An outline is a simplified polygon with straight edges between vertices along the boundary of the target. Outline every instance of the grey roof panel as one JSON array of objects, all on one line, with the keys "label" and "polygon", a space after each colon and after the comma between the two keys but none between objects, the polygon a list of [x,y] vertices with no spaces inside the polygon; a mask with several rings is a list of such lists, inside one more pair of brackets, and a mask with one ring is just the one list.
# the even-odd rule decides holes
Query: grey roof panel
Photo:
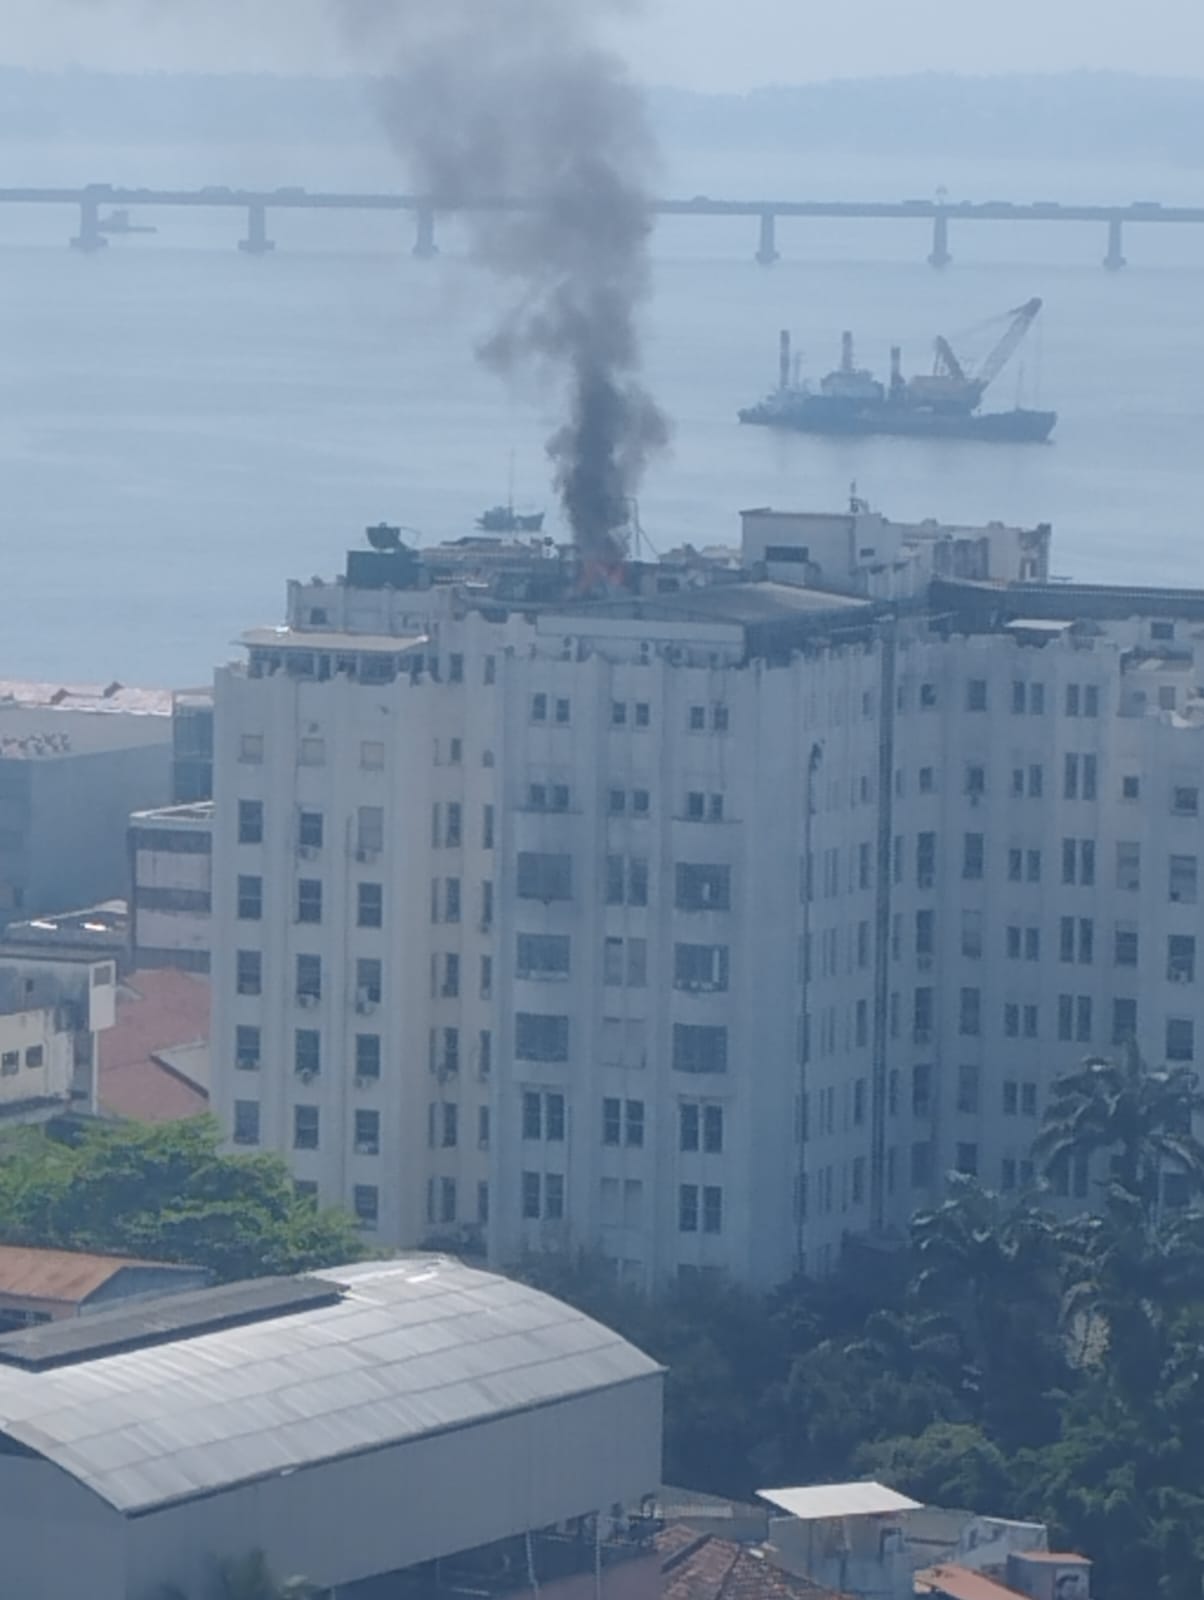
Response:
[{"label": "grey roof panel", "polygon": [[[163,1343],[166,1329],[150,1320],[145,1331],[152,1343],[136,1348],[110,1332],[90,1357],[69,1340],[71,1364],[34,1369],[0,1363],[0,1431],[49,1458],[122,1512],[137,1512],[283,1470],[422,1436],[658,1374],[657,1364],[609,1330],[537,1291],[439,1257],[412,1257],[333,1269],[293,1299],[282,1286],[260,1287],[242,1301],[228,1289],[215,1291],[227,1316],[216,1326],[203,1302],[194,1307],[190,1329]],[[266,1301],[278,1305],[275,1315],[262,1315]],[[344,1286],[348,1291],[331,1302],[326,1296]]]}]

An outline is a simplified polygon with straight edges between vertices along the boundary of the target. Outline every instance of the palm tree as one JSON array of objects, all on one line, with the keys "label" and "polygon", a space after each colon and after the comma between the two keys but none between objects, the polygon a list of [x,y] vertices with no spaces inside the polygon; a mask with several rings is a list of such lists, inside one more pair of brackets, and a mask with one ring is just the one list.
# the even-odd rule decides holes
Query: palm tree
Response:
[{"label": "palm tree", "polygon": [[1058,1079],[1033,1151],[1047,1175],[1075,1158],[1084,1159],[1100,1151],[1113,1152],[1112,1179],[1137,1200],[1150,1216],[1157,1210],[1160,1176],[1164,1165],[1184,1177],[1191,1192],[1204,1190],[1204,1147],[1192,1131],[1193,1114],[1204,1110],[1196,1073],[1182,1064],[1152,1070],[1143,1060],[1135,1045],[1123,1046],[1118,1061],[1089,1057],[1080,1068]]}]

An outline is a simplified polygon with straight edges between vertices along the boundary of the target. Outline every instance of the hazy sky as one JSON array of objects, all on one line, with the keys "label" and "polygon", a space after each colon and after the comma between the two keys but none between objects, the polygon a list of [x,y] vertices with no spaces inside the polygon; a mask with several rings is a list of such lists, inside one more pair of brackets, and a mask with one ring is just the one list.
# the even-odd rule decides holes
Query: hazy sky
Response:
[{"label": "hazy sky", "polygon": [[[639,16],[618,28],[618,38],[638,75],[648,81],[711,89],[741,89],[764,83],[935,70],[980,73],[1094,68],[1204,77],[1204,0],[977,0],[646,0]],[[0,59],[22,64],[221,69],[333,70],[330,33],[320,17],[325,0],[1,0]]]}]

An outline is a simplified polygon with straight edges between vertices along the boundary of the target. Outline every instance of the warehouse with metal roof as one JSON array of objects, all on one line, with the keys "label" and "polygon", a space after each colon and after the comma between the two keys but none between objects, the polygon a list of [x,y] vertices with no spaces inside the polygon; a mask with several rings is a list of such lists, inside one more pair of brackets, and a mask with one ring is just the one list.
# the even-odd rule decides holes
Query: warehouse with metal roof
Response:
[{"label": "warehouse with metal roof", "polygon": [[443,1257],[414,1256],[289,1278],[222,1286],[0,1338],[0,1546],[4,1551],[4,1592],[34,1600],[86,1594],[90,1600],[155,1600],[167,1584],[190,1596],[206,1594],[218,1562],[260,1550],[278,1574],[302,1574],[323,1588],[339,1587],[641,1500],[660,1480],[662,1370],[618,1335],[544,1293]]}]

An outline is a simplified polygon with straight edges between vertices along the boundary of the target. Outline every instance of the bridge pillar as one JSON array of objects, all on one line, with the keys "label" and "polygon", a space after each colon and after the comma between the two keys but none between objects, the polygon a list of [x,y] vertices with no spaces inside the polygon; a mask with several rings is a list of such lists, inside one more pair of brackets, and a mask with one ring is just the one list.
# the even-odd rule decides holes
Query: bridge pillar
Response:
[{"label": "bridge pillar", "polygon": [[930,266],[939,270],[948,266],[953,260],[948,248],[948,216],[941,210],[934,215],[933,240],[932,249],[927,259]]},{"label": "bridge pillar", "polygon": [[259,256],[269,253],[275,249],[275,242],[268,237],[266,221],[266,206],[261,203],[254,203],[248,209],[248,228],[247,237],[239,241],[238,248],[242,253]]},{"label": "bridge pillar", "polygon": [[1103,265],[1106,270],[1114,272],[1122,270],[1127,265],[1123,252],[1123,232],[1122,219],[1118,216],[1114,216],[1109,219],[1107,252],[1103,260]]},{"label": "bridge pillar", "polygon": [[776,215],[771,211],[765,211],[760,214],[759,243],[755,258],[758,263],[764,266],[772,265],[780,258],[776,246]]},{"label": "bridge pillar", "polygon": [[81,200],[79,233],[70,240],[71,247],[85,253],[94,253],[107,247],[109,240],[100,230],[100,203],[97,196],[85,193]]},{"label": "bridge pillar", "polygon": [[435,215],[432,207],[418,207],[416,215],[416,235],[412,253],[416,259],[432,259],[438,255],[438,247],[435,241]]}]

